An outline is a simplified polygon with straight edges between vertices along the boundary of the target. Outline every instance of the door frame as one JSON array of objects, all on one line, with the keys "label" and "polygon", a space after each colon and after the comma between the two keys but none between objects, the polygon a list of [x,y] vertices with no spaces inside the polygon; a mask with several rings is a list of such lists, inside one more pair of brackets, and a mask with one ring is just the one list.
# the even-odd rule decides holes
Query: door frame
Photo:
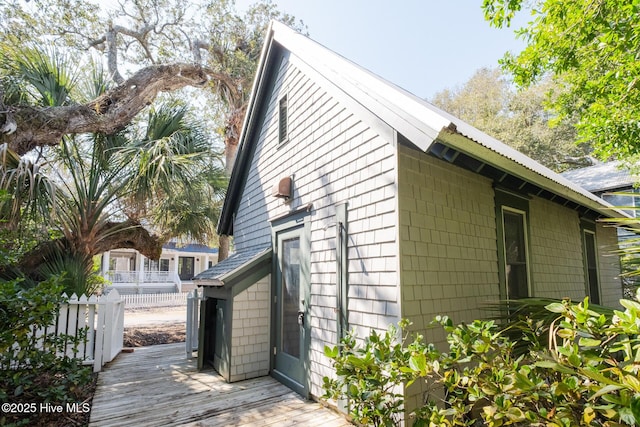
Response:
[{"label": "door frame", "polygon": [[[310,368],[311,319],[310,252],[310,243],[311,229],[310,214],[307,210],[295,212],[286,216],[273,220],[271,229],[273,250],[272,265],[272,293],[273,297],[271,313],[271,345],[270,370],[272,376],[305,398],[309,398],[310,388]],[[277,297],[279,258],[278,237],[284,233],[288,234],[297,231],[300,239],[300,287],[301,297],[305,301],[304,308],[303,345],[300,356],[302,367],[302,380],[298,382],[276,370],[276,348],[278,317]]]}]

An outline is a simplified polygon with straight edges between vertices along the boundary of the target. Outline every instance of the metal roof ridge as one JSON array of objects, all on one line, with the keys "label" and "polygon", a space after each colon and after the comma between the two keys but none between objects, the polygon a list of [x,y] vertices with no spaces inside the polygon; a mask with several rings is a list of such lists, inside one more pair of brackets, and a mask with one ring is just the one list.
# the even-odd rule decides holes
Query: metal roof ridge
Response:
[{"label": "metal roof ridge", "polygon": [[[354,89],[368,94],[384,107],[378,110],[383,111],[389,108],[372,94],[372,93],[424,124],[439,132],[445,129],[449,130],[453,123],[458,133],[471,141],[483,146],[524,167],[539,176],[561,185],[579,195],[599,204],[606,209],[611,209],[611,205],[563,176],[494,137],[480,130],[468,123],[433,105],[427,101],[381,77],[306,36],[279,22],[272,23],[273,39],[295,55],[300,57],[311,65],[328,71],[345,82],[351,85],[351,88],[342,88],[348,93],[353,94]],[[421,148],[426,151],[433,141]],[[428,122],[421,113],[427,113]],[[408,127],[416,125],[406,121]],[[381,117],[385,122],[389,118]],[[582,204],[578,199],[573,201]]]}]

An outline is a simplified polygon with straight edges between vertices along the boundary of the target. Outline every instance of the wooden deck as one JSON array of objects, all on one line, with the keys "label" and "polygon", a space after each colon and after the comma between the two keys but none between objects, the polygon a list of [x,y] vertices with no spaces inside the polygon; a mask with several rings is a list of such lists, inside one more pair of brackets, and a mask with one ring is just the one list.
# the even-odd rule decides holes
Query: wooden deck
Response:
[{"label": "wooden deck", "polygon": [[136,348],[133,353],[121,354],[100,373],[91,411],[90,427],[134,425],[139,426],[320,426],[334,427],[351,426],[341,415],[315,402],[307,401],[271,377],[266,377],[228,384],[212,371],[197,372],[195,359],[186,360],[183,343]]}]

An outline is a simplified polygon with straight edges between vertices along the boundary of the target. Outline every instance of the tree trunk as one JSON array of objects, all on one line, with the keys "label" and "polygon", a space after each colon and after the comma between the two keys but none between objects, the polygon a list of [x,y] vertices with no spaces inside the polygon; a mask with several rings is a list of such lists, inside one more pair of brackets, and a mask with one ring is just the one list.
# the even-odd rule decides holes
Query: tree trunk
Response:
[{"label": "tree trunk", "polygon": [[[227,126],[225,130],[225,169],[228,176],[231,176],[237,152],[242,125],[246,108],[246,104],[239,108],[236,108],[230,116],[227,122]],[[226,235],[221,235],[219,238],[219,245],[218,262],[228,258],[230,249],[230,237]]]},{"label": "tree trunk", "polygon": [[224,235],[220,235],[222,236],[219,236],[219,243],[218,262],[220,262],[228,258],[229,254],[230,240],[229,236]]},{"label": "tree trunk", "polygon": [[[80,238],[76,241],[70,241],[65,238],[43,242],[24,255],[18,264],[20,269],[26,273],[30,273],[49,260],[57,253],[66,252],[90,259],[94,256],[115,249],[134,249],[148,258],[156,260],[160,258],[164,241],[157,236],[151,234],[138,223],[131,220],[120,223],[110,222],[101,230],[101,235],[108,236],[96,241],[90,241]],[[90,248],[88,252],[82,248]]]},{"label": "tree trunk", "polygon": [[[145,107],[151,103],[160,92],[174,91],[189,86],[202,87],[212,80],[228,88],[229,91],[238,92],[234,83],[229,77],[198,65],[188,64],[171,64],[146,67],[136,73],[122,84],[86,104],[54,107],[7,106],[4,117],[0,113],[0,124],[4,133],[0,133],[0,144],[5,143],[18,154],[22,155],[39,146],[53,146],[59,143],[63,135],[87,133],[97,133],[112,134],[124,128]],[[15,126],[7,126],[10,119]]]}]

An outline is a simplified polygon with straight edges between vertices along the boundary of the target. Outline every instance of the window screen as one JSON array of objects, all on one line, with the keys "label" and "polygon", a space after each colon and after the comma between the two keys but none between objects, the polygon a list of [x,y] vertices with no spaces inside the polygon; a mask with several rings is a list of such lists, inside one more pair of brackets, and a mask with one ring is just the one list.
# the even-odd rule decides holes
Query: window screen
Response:
[{"label": "window screen", "polygon": [[523,213],[503,210],[504,240],[505,264],[505,273],[507,289],[507,299],[514,299],[523,298],[528,296],[528,274],[526,246],[525,225],[525,216]]}]

